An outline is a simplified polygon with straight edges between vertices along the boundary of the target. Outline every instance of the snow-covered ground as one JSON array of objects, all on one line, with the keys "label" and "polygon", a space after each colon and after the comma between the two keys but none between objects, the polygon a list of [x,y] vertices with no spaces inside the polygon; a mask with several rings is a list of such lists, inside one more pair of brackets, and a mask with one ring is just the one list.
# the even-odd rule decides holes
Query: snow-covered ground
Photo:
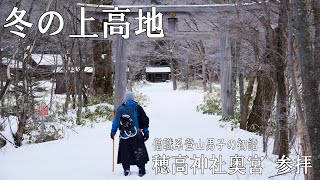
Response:
[{"label": "snow-covered ground", "polygon": [[[139,91],[148,96],[151,103],[145,109],[146,112],[150,119],[150,138],[146,143],[150,160],[146,166],[147,172],[143,179],[196,179],[251,180],[264,180],[271,179],[276,180],[303,179],[303,175],[292,173],[280,176],[276,176],[278,171],[275,161],[277,157],[269,154],[267,156],[262,151],[262,138],[252,133],[237,129],[232,132],[229,127],[223,128],[220,127],[219,116],[214,116],[204,115],[196,111],[196,106],[202,103],[203,99],[203,92],[199,90],[181,91],[172,91],[172,83],[159,83],[140,87]],[[20,148],[16,149],[8,145],[4,148],[0,150],[0,180],[95,180],[118,179],[141,179],[137,174],[138,169],[135,167],[131,167],[132,174],[128,177],[123,176],[122,166],[115,164],[115,172],[112,172],[112,142],[109,136],[111,126],[111,122],[97,124],[92,128],[86,127],[76,128],[78,134],[74,133],[66,138],[61,140],[31,145],[26,145]],[[250,175],[250,168],[254,167],[248,159],[250,157],[254,157],[255,153],[259,157],[264,157],[261,163],[262,171],[262,175],[258,174]],[[231,167],[231,160],[230,156],[237,156],[245,162],[245,169],[239,170],[246,173],[243,175],[238,172],[231,174],[235,169]],[[168,169],[170,172],[166,174],[157,173],[155,166],[156,162],[161,162],[165,164],[165,161],[156,161],[156,157],[163,158],[163,154],[168,158]],[[249,145],[246,150],[239,150],[239,139],[248,141],[255,138],[258,141],[257,150],[248,150],[248,147],[255,147]],[[223,162],[221,168],[228,174],[212,174],[213,154],[218,159],[216,173],[219,169],[219,154]],[[184,156],[188,156],[185,160],[186,164],[181,162],[180,170],[189,172],[186,175],[181,172],[174,173],[175,165],[179,166],[179,162],[175,162],[175,157],[180,155]],[[198,145],[204,143],[204,149],[198,148],[187,143],[192,138]],[[172,149],[164,145],[169,144],[171,137],[173,141],[173,146],[182,147],[182,149]],[[206,148],[208,139],[214,140],[214,145],[212,150]],[[193,173],[195,164],[203,167],[203,174],[201,174],[201,168],[196,170],[196,174]],[[118,138],[116,138],[115,145],[115,160],[117,155]],[[224,140],[225,145],[219,150],[220,140]],[[271,152],[272,143],[269,144],[269,152]],[[181,138],[181,144],[175,142]],[[254,170],[259,170],[259,163]],[[187,148],[196,148],[192,151]],[[292,156],[293,162],[296,158]],[[161,145],[158,140],[162,140]],[[197,164],[197,159],[201,161]],[[165,171],[167,169],[163,168],[161,170]]]}]

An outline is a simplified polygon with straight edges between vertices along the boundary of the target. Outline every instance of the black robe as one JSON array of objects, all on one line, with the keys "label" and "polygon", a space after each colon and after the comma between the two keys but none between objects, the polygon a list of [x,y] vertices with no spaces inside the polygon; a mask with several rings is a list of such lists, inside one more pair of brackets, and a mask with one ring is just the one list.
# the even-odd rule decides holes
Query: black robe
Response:
[{"label": "black robe", "polygon": [[[139,167],[141,167],[149,161],[149,159],[146,147],[144,143],[143,134],[140,132],[138,132],[137,135],[128,139],[120,139],[118,151],[118,156],[117,163],[119,164],[121,163],[126,166],[135,165]],[[140,129],[147,128],[149,127],[149,119],[142,107],[139,105],[137,105],[138,124]]]},{"label": "black robe", "polygon": [[143,135],[140,131],[137,135],[131,138],[127,139],[120,139],[118,152],[118,156],[117,163],[119,164],[121,163],[127,165],[127,166],[132,165],[136,165],[139,167],[141,167],[149,161],[149,159],[146,147],[144,143]]}]

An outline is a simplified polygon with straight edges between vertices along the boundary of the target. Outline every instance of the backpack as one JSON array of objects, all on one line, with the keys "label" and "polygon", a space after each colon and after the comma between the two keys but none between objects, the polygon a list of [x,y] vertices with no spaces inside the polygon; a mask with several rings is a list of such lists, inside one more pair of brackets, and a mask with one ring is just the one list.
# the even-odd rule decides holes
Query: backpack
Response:
[{"label": "backpack", "polygon": [[149,119],[145,112],[141,106],[137,105],[138,118],[138,122],[140,130],[141,129],[150,127],[149,126]]},{"label": "backpack", "polygon": [[136,127],[135,120],[137,121],[137,112],[136,107],[129,106],[123,105],[123,110],[119,118],[119,122],[120,138],[125,139],[127,139],[135,136],[138,132],[138,128]]}]

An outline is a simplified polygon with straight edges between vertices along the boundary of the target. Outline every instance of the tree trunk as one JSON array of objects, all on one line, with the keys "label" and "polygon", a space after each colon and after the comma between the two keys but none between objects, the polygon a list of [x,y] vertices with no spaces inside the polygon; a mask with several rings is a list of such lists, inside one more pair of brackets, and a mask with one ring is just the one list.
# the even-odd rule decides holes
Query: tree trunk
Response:
[{"label": "tree trunk", "polygon": [[79,60],[78,58],[79,64],[79,68],[75,68],[75,72],[74,70],[75,75],[75,79],[76,87],[77,91],[76,92],[78,100],[77,105],[77,114],[76,123],[77,125],[81,125],[82,112],[83,104],[83,100],[82,96],[83,90],[83,74],[84,70],[83,59],[81,49],[80,41],[78,40],[77,39],[78,44],[78,48]]},{"label": "tree trunk", "polygon": [[220,35],[220,73],[221,95],[222,117],[234,117],[234,97],[233,93],[234,89],[232,89],[233,85],[232,76],[233,75],[232,70],[232,66],[231,51],[229,41],[227,24],[221,20],[219,29]]},{"label": "tree trunk", "polygon": [[240,94],[240,108],[241,114],[240,129],[246,130],[247,129],[247,125],[249,110],[249,103],[251,99],[251,96],[253,92],[254,83],[256,78],[256,73],[254,72],[249,78],[248,85],[245,94],[242,93],[244,93],[243,80],[243,76],[240,72],[239,80]]},{"label": "tree trunk", "polygon": [[276,78],[277,90],[276,88],[277,96],[276,115],[276,119],[277,127],[279,128],[276,134],[274,143],[274,147],[279,147],[274,149],[273,153],[279,155],[279,160],[284,155],[288,157],[289,153],[289,130],[287,110],[289,108],[287,107],[288,97],[287,90],[285,82],[285,74],[286,64],[285,59],[287,47],[285,35],[286,34],[288,17],[287,12],[288,4],[288,0],[280,0],[280,8],[279,15],[278,26],[273,32],[275,35],[276,54],[275,55],[276,59],[275,64],[276,74]]},{"label": "tree trunk", "polygon": [[173,85],[173,90],[176,90],[177,88],[177,84],[176,80],[175,71],[173,59],[173,55],[171,49],[170,51],[169,58],[171,73],[171,78]]},{"label": "tree trunk", "polygon": [[134,91],[133,90],[134,76],[132,72],[131,74],[132,70],[133,67],[129,65],[128,68],[129,69],[128,72],[128,76],[127,87],[129,88],[126,88],[130,91]]},{"label": "tree trunk", "polygon": [[[49,111],[51,111],[53,103],[54,89],[54,85],[56,84],[56,80],[55,82],[52,82],[50,93],[50,98],[49,107]],[[56,79],[56,76],[55,78],[56,74],[56,69],[57,69],[56,67],[53,75],[53,79]]]},{"label": "tree trunk", "polygon": [[[297,0],[293,0],[293,13],[291,13],[295,15],[295,29],[296,27],[295,35],[298,45],[298,55],[299,67],[301,75],[302,89],[302,99],[304,107],[304,114],[306,119],[306,123],[308,131],[310,138],[312,154],[310,154],[312,157],[312,165],[314,173],[313,179],[316,180],[320,179],[320,130],[319,132],[320,123],[319,119],[320,115],[320,110],[319,97],[318,90],[319,80],[317,72],[317,62],[314,58],[311,43],[312,45],[309,30],[309,25],[307,17],[308,13],[305,1]],[[319,51],[317,48],[315,51]]]},{"label": "tree trunk", "polygon": [[[270,118],[273,106],[275,93],[274,81],[274,71],[272,66],[275,58],[274,53],[275,55],[274,48],[274,40],[271,25],[270,15],[268,10],[264,10],[266,14],[262,20],[262,24],[264,25],[266,46],[265,51],[262,57],[263,58],[259,58],[259,50],[257,44],[257,36],[255,39],[254,46],[256,59],[261,61],[259,63],[263,65],[263,68],[259,68],[257,75],[257,87],[255,100],[254,100],[251,112],[248,119],[247,128],[248,131],[261,133],[263,136],[263,151],[266,152],[267,150],[267,143],[269,134],[267,132],[267,128],[268,122]],[[265,1],[264,3],[264,7],[266,7]]]},{"label": "tree trunk", "polygon": [[[254,123],[252,121],[251,124],[248,125],[249,105],[250,100],[251,100],[255,81],[257,78],[258,70],[254,70],[251,74],[248,79],[248,83],[245,94],[244,94],[242,99],[240,93],[240,99],[241,111],[241,115],[240,128],[248,130],[250,125]],[[258,62],[260,61],[260,50],[258,46],[259,42],[259,35],[258,31],[255,30],[254,37],[253,35],[253,40],[249,42],[251,45],[253,49],[254,53],[255,61]]]},{"label": "tree trunk", "polygon": [[190,86],[189,88],[189,80],[187,78],[186,85],[186,90],[189,90]]},{"label": "tree trunk", "polygon": [[238,76],[240,58],[240,54],[241,42],[239,40],[235,40],[235,41],[231,43],[231,91],[233,96],[232,99],[234,105],[236,101],[237,90],[236,89],[237,78]]},{"label": "tree trunk", "polygon": [[[7,93],[8,90],[11,83],[11,77],[10,79],[8,78],[6,82],[4,87],[2,87],[0,94],[0,101],[3,101],[6,93]],[[2,110],[4,107],[5,106],[2,106]]]},{"label": "tree trunk", "polygon": [[6,145],[6,140],[5,140],[0,137],[0,149]]},{"label": "tree trunk", "polygon": [[320,73],[320,50],[319,52],[320,46],[320,6],[319,1],[315,0],[312,0],[312,7],[313,19],[314,23],[313,24],[315,29],[314,34],[314,57],[316,62],[318,74]]},{"label": "tree trunk", "polygon": [[126,83],[127,75],[126,70],[127,66],[126,47],[127,43],[125,39],[123,39],[121,35],[117,35],[117,42],[116,40],[117,45],[116,50],[117,48],[116,55],[115,74],[115,86],[114,105],[114,110],[116,110],[123,102],[123,97],[126,90]]},{"label": "tree trunk", "polygon": [[63,109],[63,113],[66,114],[67,114],[69,107],[70,97],[71,91],[70,84],[71,74],[69,68],[69,62],[70,58],[71,57],[67,56],[64,62],[65,62],[64,65],[64,82],[66,90],[66,98]]},{"label": "tree trunk", "polygon": [[[87,95],[88,92],[84,83],[85,83],[82,79],[82,92],[83,106],[86,107],[88,106],[89,100],[88,93]],[[83,75],[82,76],[83,78]]]},{"label": "tree trunk", "polygon": [[247,130],[251,132],[259,132],[259,131],[263,132],[265,129],[268,120],[269,120],[272,110],[273,101],[274,97],[274,87],[272,79],[267,75],[263,73],[262,73],[257,76],[257,83],[258,83],[256,92],[256,96],[253,102],[253,104],[251,112],[249,116],[247,126]]},{"label": "tree trunk", "polygon": [[79,71],[75,71],[75,79],[77,79],[79,80],[75,80],[76,86],[76,99],[77,97],[76,105],[77,109],[76,114],[77,114],[76,119],[76,123],[77,125],[81,125],[81,121],[82,107],[83,106],[82,103],[82,98],[81,93],[82,95],[81,88],[81,80],[80,69]]},{"label": "tree trunk", "polygon": [[186,73],[184,77],[183,76],[184,83],[185,81],[186,90],[189,90],[190,74],[189,76],[190,71],[189,73],[190,69],[188,66],[185,71],[186,71]]},{"label": "tree trunk", "polygon": [[[19,118],[18,128],[16,132],[13,136],[14,136],[15,145],[17,146],[21,146],[22,145],[23,137],[28,119],[30,115],[29,114],[29,109],[32,109],[34,105],[29,106],[29,102],[30,92],[28,92],[29,77],[28,70],[28,64],[30,57],[30,56],[37,41],[38,36],[39,32],[36,32],[31,42],[24,42],[22,41],[20,45],[25,48],[24,52],[22,54],[22,75],[23,79],[22,86],[23,84],[22,91],[22,97],[18,97],[18,94],[16,94],[16,100],[19,111],[20,109],[18,120]],[[30,2],[31,6],[27,12],[31,13],[33,9],[35,1],[33,0]],[[46,11],[50,8],[52,1],[47,4]],[[13,54],[13,59],[15,59],[15,53],[18,53],[19,49]],[[29,20],[30,16],[28,16],[27,21]],[[24,45],[29,44],[29,47]],[[18,85],[18,83],[15,84]],[[17,79],[17,74],[16,76]],[[17,69],[16,72],[17,73]]]},{"label": "tree trunk", "polygon": [[212,93],[213,91],[212,84],[213,80],[213,76],[214,76],[213,72],[210,72],[209,75],[209,93]]},{"label": "tree trunk", "polygon": [[72,93],[71,98],[72,96],[72,109],[76,109],[76,100],[75,89]]},{"label": "tree trunk", "polygon": [[93,41],[93,54],[94,74],[93,89],[94,95],[100,95],[104,94],[111,95],[113,94],[112,71],[112,65],[111,60],[112,62],[112,56],[111,52],[112,46],[111,48],[112,43],[109,39],[104,41]]},{"label": "tree trunk", "polygon": [[67,114],[69,106],[70,98],[70,92],[67,88],[66,97],[66,99],[64,104],[63,107],[63,114]]},{"label": "tree trunk", "polygon": [[23,70],[22,68],[23,83],[22,94],[21,103],[17,105],[20,107],[21,112],[19,118],[18,128],[16,134],[15,132],[14,139],[15,143],[17,146],[21,146],[22,144],[23,139],[23,135],[25,132],[25,128],[27,123],[28,115],[28,102],[29,98],[28,87],[28,78],[27,59],[28,53],[24,53],[24,56],[22,62]]},{"label": "tree trunk", "polygon": [[[70,62],[71,56],[73,53],[75,41],[75,39],[72,39],[70,47],[67,47],[67,44],[63,36],[59,36],[60,49],[61,49],[63,61],[63,69],[64,69],[63,73],[64,77],[63,81],[65,89],[66,95],[66,99],[63,106],[63,114],[67,114],[69,106],[71,90],[70,92],[70,86],[73,86],[71,85],[70,84],[71,74],[69,68],[70,70],[69,64],[70,66]],[[69,48],[69,52],[68,50]],[[55,83],[57,83],[56,81]]]},{"label": "tree trunk", "polygon": [[[101,95],[105,94],[111,96],[113,95],[113,88],[112,73],[113,75],[112,66],[112,41],[110,40],[106,40],[100,41],[94,40],[92,42],[93,56],[94,74],[93,87],[93,91],[94,95]],[[91,28],[93,32],[97,32],[101,31],[102,27],[102,23],[98,20],[93,21],[95,22],[91,22]],[[104,1],[96,0],[90,0],[90,3],[95,4],[100,4],[111,5],[113,4],[113,0],[102,0]]]},{"label": "tree trunk", "polygon": [[201,56],[202,62],[202,69],[203,83],[202,81],[203,85],[203,91],[206,92],[207,90],[207,78],[206,67],[206,63],[204,55]]},{"label": "tree trunk", "polygon": [[[244,115],[244,108],[245,110],[244,104],[245,106],[244,101],[244,78],[243,73],[239,72],[239,76],[238,74],[239,80],[239,90],[240,106],[240,129],[246,130],[247,119],[247,115]],[[248,107],[247,108],[248,110]]]},{"label": "tree trunk", "polygon": [[[288,29],[288,68],[290,80],[292,87],[292,91],[296,108],[297,120],[297,128],[296,126],[298,136],[300,139],[300,143],[302,151],[302,155],[305,156],[310,155],[312,154],[311,150],[311,146],[310,139],[303,114],[301,100],[298,89],[296,81],[296,77],[294,71],[294,67],[292,53],[293,52],[292,45],[292,36],[293,36],[291,20],[291,11],[289,12]],[[308,169],[308,173],[304,172],[304,179],[307,180],[313,180],[313,169]]]}]

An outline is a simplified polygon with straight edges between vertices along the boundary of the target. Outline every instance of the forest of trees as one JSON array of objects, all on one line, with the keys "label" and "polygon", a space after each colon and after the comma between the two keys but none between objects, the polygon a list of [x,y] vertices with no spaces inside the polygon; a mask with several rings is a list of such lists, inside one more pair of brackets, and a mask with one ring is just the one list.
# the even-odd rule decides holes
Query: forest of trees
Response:
[{"label": "forest of trees", "polygon": [[[212,83],[217,83],[217,78],[221,86],[221,105],[223,118],[237,119],[241,129],[262,134],[265,152],[269,137],[275,137],[273,153],[281,158],[284,154],[289,157],[291,146],[298,141],[302,150],[301,154],[312,156],[312,170],[305,175],[305,179],[312,180],[320,179],[320,104],[319,90],[320,80],[320,8],[319,1],[286,0],[274,1],[246,1],[247,5],[241,1],[199,0],[175,1],[137,0],[133,1],[93,0],[0,0],[0,59],[2,68],[0,97],[1,105],[0,134],[7,124],[8,116],[16,116],[18,120],[18,128],[12,134],[15,146],[21,146],[29,124],[34,122],[37,106],[35,93],[37,85],[36,68],[29,69],[31,54],[60,54],[63,60],[64,73],[64,81],[66,88],[66,96],[63,107],[63,113],[67,114],[70,109],[77,109],[77,115],[76,124],[81,124],[81,115],[92,97],[98,98],[101,103],[115,94],[114,89],[117,84],[116,77],[117,62],[114,60],[118,49],[115,40],[95,40],[83,38],[70,38],[69,34],[80,34],[80,9],[75,3],[83,3],[113,5],[125,4],[130,5],[224,4],[237,4],[232,11],[209,13],[196,13],[191,16],[178,18],[177,26],[181,31],[196,32],[211,31],[212,35],[205,38],[197,38],[191,37],[154,40],[145,40],[125,41],[128,70],[127,83],[129,90],[144,70],[154,60],[164,60],[170,65],[173,90],[177,90],[177,81],[183,83],[187,90],[192,82],[201,80],[203,91],[212,93]],[[62,32],[54,36],[40,33],[37,28],[37,21],[41,15],[49,10],[59,12],[64,18],[64,28]],[[29,28],[23,30],[27,35],[24,39],[14,35],[4,26],[13,6],[27,11],[24,20],[35,25]],[[22,65],[21,72],[12,72],[8,65],[6,70],[1,62],[5,59],[16,60]],[[85,73],[84,69],[88,66],[93,67],[92,81],[88,87],[84,79]],[[91,21],[89,28],[91,32],[101,32],[102,25],[101,20]],[[0,147],[7,143],[3,134],[0,138]],[[240,111],[236,112],[237,102],[240,107]],[[58,23],[54,22],[52,29],[57,27]],[[239,94],[239,103],[235,100]]]}]

